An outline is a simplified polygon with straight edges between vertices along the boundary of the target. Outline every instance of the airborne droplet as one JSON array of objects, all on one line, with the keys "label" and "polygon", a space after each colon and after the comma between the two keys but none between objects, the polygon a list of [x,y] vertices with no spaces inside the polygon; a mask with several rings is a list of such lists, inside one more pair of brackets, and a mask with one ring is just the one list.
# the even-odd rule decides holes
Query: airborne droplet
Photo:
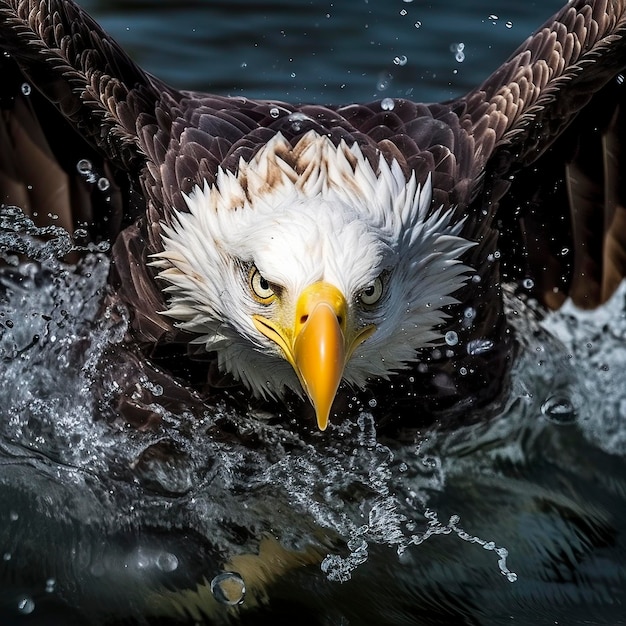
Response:
[{"label": "airborne droplet", "polygon": [[82,159],[78,161],[76,168],[79,174],[83,176],[89,176],[92,172],[93,167],[91,162],[87,159]]},{"label": "airborne droplet", "polygon": [[232,606],[237,605],[242,603],[244,599],[246,590],[243,578],[237,572],[225,572],[214,577],[210,584],[211,591],[216,600],[221,603]]},{"label": "airborne droplet", "polygon": [[380,105],[382,110],[390,111],[394,109],[395,105],[394,100],[391,98],[385,98],[381,101]]},{"label": "airborne droplet", "polygon": [[170,572],[174,571],[178,568],[179,562],[177,556],[169,552],[163,551],[158,557],[156,563],[157,567],[162,571],[166,572]]},{"label": "airborne droplet", "polygon": [[450,45],[450,49],[455,55],[455,59],[458,63],[465,61],[465,53],[464,51],[465,45],[462,41],[458,43],[454,43]]},{"label": "airborne droplet", "polygon": [[30,614],[34,611],[35,607],[35,603],[31,597],[26,595],[18,599],[18,610],[20,614],[26,615]]},{"label": "airborne droplet", "polygon": [[494,341],[487,339],[475,339],[468,342],[467,347],[467,353],[471,355],[477,355],[485,353],[493,349],[494,345]]},{"label": "airborne droplet", "polygon": [[448,331],[445,335],[445,341],[447,345],[452,346],[457,345],[459,340],[457,333],[454,331]]},{"label": "airborne droplet", "polygon": [[567,398],[560,396],[551,396],[542,404],[541,409],[542,414],[550,421],[556,424],[563,425],[574,423],[577,418],[576,410],[571,401]]}]

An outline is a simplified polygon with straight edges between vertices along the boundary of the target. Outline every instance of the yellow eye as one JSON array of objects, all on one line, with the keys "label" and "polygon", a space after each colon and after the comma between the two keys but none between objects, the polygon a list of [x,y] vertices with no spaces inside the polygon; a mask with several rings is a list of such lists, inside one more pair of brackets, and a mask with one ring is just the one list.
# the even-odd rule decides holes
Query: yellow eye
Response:
[{"label": "yellow eye", "polygon": [[274,301],[276,295],[270,284],[261,274],[256,267],[251,267],[249,274],[249,285],[253,296],[256,301],[262,304],[267,305]]},{"label": "yellow eye", "polygon": [[383,280],[378,276],[372,283],[361,291],[358,296],[361,303],[367,306],[372,306],[379,302],[383,294],[384,289]]}]

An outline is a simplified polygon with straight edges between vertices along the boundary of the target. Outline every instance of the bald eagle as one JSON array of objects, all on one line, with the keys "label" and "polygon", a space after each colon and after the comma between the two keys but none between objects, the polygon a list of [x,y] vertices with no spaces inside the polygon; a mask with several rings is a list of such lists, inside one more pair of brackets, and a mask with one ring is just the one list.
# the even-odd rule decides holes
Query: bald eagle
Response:
[{"label": "bald eagle", "polygon": [[110,281],[116,296],[131,310],[133,341],[154,357],[171,346],[183,346],[190,357],[206,359],[205,383],[218,371],[241,383],[253,396],[272,401],[296,396],[311,402],[320,429],[326,429],[339,390],[397,388],[390,402],[433,414],[466,413],[498,396],[514,347],[503,309],[502,284],[512,283],[546,308],[558,308],[567,297],[586,309],[604,303],[626,272],[626,221],[621,151],[625,132],[623,71],[626,66],[626,1],[573,0],[531,36],[481,86],[450,102],[427,104],[388,98],[373,103],[323,107],[217,96],[174,89],[140,69],[84,11],[70,0],[0,0],[0,105],[0,203],[16,206],[42,224],[49,213],[70,232],[79,227],[113,243]]}]

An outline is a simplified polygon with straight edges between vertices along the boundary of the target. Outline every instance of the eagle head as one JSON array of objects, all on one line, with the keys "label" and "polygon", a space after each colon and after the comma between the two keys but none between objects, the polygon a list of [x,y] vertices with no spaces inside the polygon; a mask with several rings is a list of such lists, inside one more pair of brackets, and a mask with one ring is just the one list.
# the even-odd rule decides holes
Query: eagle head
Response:
[{"label": "eagle head", "polygon": [[474,244],[461,236],[462,222],[453,222],[451,209],[433,207],[430,176],[419,182],[414,172],[408,179],[396,161],[388,162],[381,154],[377,164],[370,163],[357,144],[334,143],[326,136],[310,131],[292,146],[279,132],[247,162],[241,160],[236,173],[219,169],[214,183],[195,187],[185,198],[188,212],[173,211],[169,223],[161,223],[163,250],[153,256],[168,299],[165,312],[179,328],[198,335],[192,342],[217,355],[219,367],[231,373],[257,395],[278,398],[288,388],[308,397],[315,409],[319,429],[326,429],[332,403],[341,381],[362,388],[372,379],[385,378],[416,360],[417,350],[443,342],[439,328],[447,316],[443,308],[456,302],[453,294],[466,283],[470,269],[459,258]]}]

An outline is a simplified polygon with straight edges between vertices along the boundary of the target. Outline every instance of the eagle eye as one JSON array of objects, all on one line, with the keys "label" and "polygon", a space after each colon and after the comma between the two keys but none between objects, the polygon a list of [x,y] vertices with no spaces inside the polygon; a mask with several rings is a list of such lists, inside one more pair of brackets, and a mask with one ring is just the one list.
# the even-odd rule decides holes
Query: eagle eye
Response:
[{"label": "eagle eye", "polygon": [[375,278],[373,282],[362,290],[360,292],[358,296],[359,300],[363,305],[372,306],[378,303],[382,297],[384,289],[383,279],[380,277]]},{"label": "eagle eye", "polygon": [[264,305],[269,305],[275,300],[276,294],[270,283],[263,277],[257,268],[253,266],[250,270],[248,279],[250,288],[253,296],[256,301]]}]

